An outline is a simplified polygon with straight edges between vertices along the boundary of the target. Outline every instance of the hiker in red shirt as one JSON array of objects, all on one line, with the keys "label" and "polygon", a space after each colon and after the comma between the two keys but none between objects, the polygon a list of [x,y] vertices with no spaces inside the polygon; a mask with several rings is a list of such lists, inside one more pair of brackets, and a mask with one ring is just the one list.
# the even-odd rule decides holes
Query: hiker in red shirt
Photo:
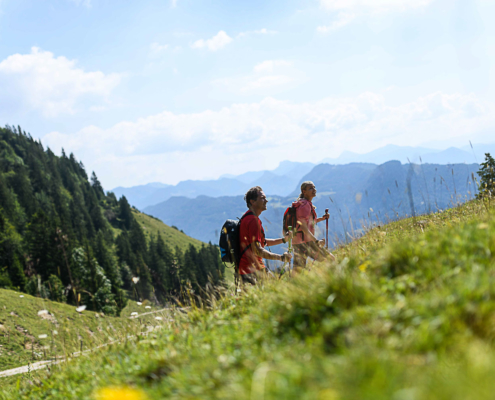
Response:
[{"label": "hiker in red shirt", "polygon": [[260,276],[260,272],[265,272],[265,266],[262,259],[277,260],[284,262],[291,262],[292,254],[285,252],[282,256],[265,250],[264,246],[272,246],[284,243],[292,237],[291,233],[280,239],[266,239],[261,221],[258,216],[266,209],[268,201],[261,187],[257,186],[248,190],[244,198],[248,209],[241,219],[239,234],[241,256],[239,266],[239,273],[243,283],[257,284],[256,283]]},{"label": "hiker in red shirt", "polygon": [[293,240],[294,254],[294,267],[297,271],[305,267],[308,256],[318,261],[328,258],[335,260],[335,256],[325,249],[325,238],[319,241],[315,236],[315,228],[316,224],[329,218],[329,213],[324,214],[321,218],[317,218],[316,210],[312,203],[313,198],[316,197],[316,188],[313,182],[307,181],[301,184],[301,193],[296,201],[292,205],[296,210],[296,215],[298,226]]}]

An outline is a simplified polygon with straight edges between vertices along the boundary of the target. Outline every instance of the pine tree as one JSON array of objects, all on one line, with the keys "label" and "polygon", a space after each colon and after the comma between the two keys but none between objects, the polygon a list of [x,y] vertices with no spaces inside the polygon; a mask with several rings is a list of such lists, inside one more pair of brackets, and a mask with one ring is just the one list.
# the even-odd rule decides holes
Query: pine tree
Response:
[{"label": "pine tree", "polygon": [[119,209],[118,218],[120,219],[121,223],[121,228],[124,229],[129,230],[131,227],[132,222],[134,218],[132,214],[131,208],[125,196],[122,196],[119,201]]},{"label": "pine tree", "polygon": [[94,247],[94,255],[98,263],[103,269],[107,278],[108,278],[111,284],[111,289],[115,299],[116,299],[118,310],[118,314],[124,308],[127,302],[124,291],[122,289],[123,283],[115,255],[111,247],[107,245],[103,234],[100,230],[96,237]]},{"label": "pine tree", "polygon": [[172,292],[171,277],[171,267],[173,260],[173,254],[163,241],[159,234],[156,241],[152,236],[150,240],[149,253],[149,266],[156,295],[161,303],[165,302],[170,296]]},{"label": "pine tree", "polygon": [[480,170],[478,172],[479,177],[480,175],[480,180],[478,198],[485,196],[491,196],[495,195],[495,160],[489,153],[485,153],[485,162],[481,164]]},{"label": "pine tree", "polygon": [[98,199],[98,200],[102,200],[105,196],[103,188],[94,171],[93,172],[91,178],[91,185]]},{"label": "pine tree", "polygon": [[8,272],[10,280],[13,286],[20,290],[24,292],[27,281],[27,279],[25,275],[21,264],[17,255],[14,256],[8,268]]}]

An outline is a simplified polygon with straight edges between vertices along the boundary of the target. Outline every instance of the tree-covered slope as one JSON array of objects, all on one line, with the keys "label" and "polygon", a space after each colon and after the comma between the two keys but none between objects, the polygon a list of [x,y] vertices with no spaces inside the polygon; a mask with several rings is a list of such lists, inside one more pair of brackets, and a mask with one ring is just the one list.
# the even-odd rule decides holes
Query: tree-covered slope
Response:
[{"label": "tree-covered slope", "polygon": [[193,309],[187,314],[176,314],[172,320],[164,322],[165,329],[135,343],[118,345],[109,350],[62,366],[33,384],[20,382],[20,391],[13,385],[1,392],[4,398],[36,399],[95,398],[111,399],[118,394],[147,399],[163,398],[240,399],[450,399],[492,399],[494,390],[495,352],[493,341],[495,314],[495,216],[489,200],[469,202],[461,207],[422,217],[406,219],[373,229],[360,239],[338,250],[336,263],[315,265],[297,277],[270,280],[237,296],[228,294],[205,309]]},{"label": "tree-covered slope", "polygon": [[17,289],[38,296],[77,305],[83,304],[92,309],[114,315],[124,308],[127,298],[140,298],[162,303],[181,298],[184,288],[194,288],[199,294],[209,281],[218,285],[222,279],[223,269],[217,249],[210,245],[202,245],[179,232],[174,236],[170,228],[156,223],[150,218],[133,212],[125,197],[117,199],[113,193],[106,194],[94,172],[89,180],[83,164],[72,154],[59,157],[19,128],[6,127],[0,130],[0,287]]},{"label": "tree-covered slope", "polygon": [[190,245],[200,248],[204,243],[187,235],[174,226],[168,226],[160,220],[156,218],[140,212],[135,209],[132,210],[134,217],[143,230],[148,241],[157,236],[160,235],[168,246],[175,249],[177,247],[184,251],[188,250]]}]

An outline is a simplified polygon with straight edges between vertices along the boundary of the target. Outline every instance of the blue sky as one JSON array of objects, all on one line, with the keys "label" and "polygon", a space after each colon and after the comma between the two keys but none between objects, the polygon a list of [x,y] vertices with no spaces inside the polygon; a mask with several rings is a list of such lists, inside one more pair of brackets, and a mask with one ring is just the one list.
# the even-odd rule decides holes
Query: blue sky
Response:
[{"label": "blue sky", "polygon": [[146,0],[127,2],[106,0],[0,0],[0,124],[20,125],[56,152],[74,152],[90,171],[95,170],[106,188],[135,185],[155,181],[170,183],[275,167],[283,160],[316,162],[327,157],[335,157],[345,150],[363,153],[390,144],[444,148],[475,143],[492,143],[495,124],[495,2],[484,0],[333,0],[246,1]]}]

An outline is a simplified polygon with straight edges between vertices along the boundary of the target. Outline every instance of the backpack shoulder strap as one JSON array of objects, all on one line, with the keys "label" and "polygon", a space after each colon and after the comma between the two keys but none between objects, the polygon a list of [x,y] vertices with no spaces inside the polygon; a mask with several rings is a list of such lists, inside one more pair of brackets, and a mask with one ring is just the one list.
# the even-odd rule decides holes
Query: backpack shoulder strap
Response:
[{"label": "backpack shoulder strap", "polygon": [[241,221],[242,221],[243,218],[251,215],[253,215],[255,214],[251,211],[250,211],[246,213],[238,220]]}]

